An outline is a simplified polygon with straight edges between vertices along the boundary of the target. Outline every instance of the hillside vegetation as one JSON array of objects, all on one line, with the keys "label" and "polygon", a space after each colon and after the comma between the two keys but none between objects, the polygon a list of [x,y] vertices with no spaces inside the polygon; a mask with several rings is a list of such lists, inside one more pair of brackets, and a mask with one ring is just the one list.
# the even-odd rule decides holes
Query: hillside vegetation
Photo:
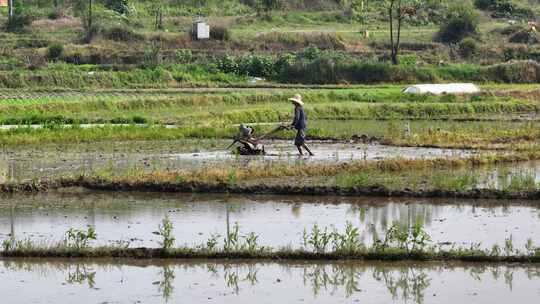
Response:
[{"label": "hillside vegetation", "polygon": [[[143,0],[15,0],[14,15],[9,19],[6,7],[1,8],[0,57],[0,87],[10,88],[57,87],[81,88],[92,87],[166,87],[244,85],[254,77],[264,78],[268,82],[307,84],[335,84],[428,81],[432,82],[461,81],[520,83],[537,83],[539,78],[540,38],[534,26],[540,7],[539,0],[490,0],[458,1],[436,0],[395,2],[391,17],[388,10],[393,1],[346,0],[312,1],[266,0],[147,1]],[[193,22],[200,18],[211,25],[211,39],[195,40],[192,33]],[[393,31],[390,36],[390,18]]]}]

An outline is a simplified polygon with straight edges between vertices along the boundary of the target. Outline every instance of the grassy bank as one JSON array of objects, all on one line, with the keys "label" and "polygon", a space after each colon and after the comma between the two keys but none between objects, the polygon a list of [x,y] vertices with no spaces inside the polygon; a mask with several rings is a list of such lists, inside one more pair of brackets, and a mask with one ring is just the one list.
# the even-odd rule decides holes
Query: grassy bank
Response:
[{"label": "grassy bank", "polygon": [[292,111],[288,98],[295,93],[302,93],[306,104],[306,109],[310,119],[446,119],[454,117],[475,117],[481,115],[498,115],[511,113],[536,112],[540,110],[536,102],[512,98],[486,95],[442,96],[403,94],[399,86],[333,90],[276,90],[266,93],[247,92],[241,93],[185,93],[153,96],[127,92],[119,95],[57,97],[25,98],[7,99],[0,107],[0,124],[30,124],[56,122],[69,123],[96,123],[140,121],[163,123],[184,123],[189,121],[193,124],[209,121],[218,123],[267,122],[289,119]]},{"label": "grassy bank", "polygon": [[[463,64],[444,66],[396,66],[385,63],[370,63],[354,58],[340,60],[342,55],[336,54],[336,58],[319,58],[308,61],[300,61],[280,68],[280,58],[271,59],[267,62],[259,63],[278,70],[266,72],[241,72],[221,67],[222,61],[212,62],[212,57],[207,58],[200,63],[163,65],[156,68],[128,67],[116,70],[98,65],[81,65],[55,64],[31,71],[24,69],[16,69],[12,71],[0,71],[0,88],[9,89],[38,89],[42,88],[71,89],[141,89],[232,86],[245,87],[253,76],[269,78],[269,83],[284,83],[312,85],[361,84],[375,84],[388,83],[392,84],[462,82],[491,83],[538,83],[540,79],[540,65],[534,61],[500,64],[489,66],[482,66],[471,64]],[[248,69],[261,69],[261,67],[255,66]]]},{"label": "grassy bank", "polygon": [[301,162],[294,164],[253,164],[246,166],[212,166],[191,170],[146,172],[141,168],[134,168],[119,174],[112,168],[92,172],[78,173],[69,176],[25,182],[16,182],[10,181],[0,186],[0,192],[32,192],[69,187],[82,187],[95,190],[203,193],[241,193],[264,194],[365,196],[394,197],[410,197],[459,198],[478,199],[483,198],[540,200],[540,184],[536,182],[534,173],[508,170],[503,167],[497,168],[497,179],[489,178],[485,173],[495,169],[487,165],[502,165],[520,161],[540,159],[538,152],[520,152],[522,153],[482,155],[465,158],[444,158],[425,160],[390,159],[378,161],[360,161],[337,163],[307,164]]}]

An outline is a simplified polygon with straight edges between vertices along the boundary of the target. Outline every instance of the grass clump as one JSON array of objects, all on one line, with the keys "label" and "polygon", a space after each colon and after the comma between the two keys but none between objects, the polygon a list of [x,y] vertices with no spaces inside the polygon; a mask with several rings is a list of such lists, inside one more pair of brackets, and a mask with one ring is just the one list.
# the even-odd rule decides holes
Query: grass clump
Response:
[{"label": "grass clump", "polygon": [[213,25],[215,26],[210,26],[210,38],[214,40],[225,41],[227,41],[231,39],[231,32],[227,27],[218,25]]}]

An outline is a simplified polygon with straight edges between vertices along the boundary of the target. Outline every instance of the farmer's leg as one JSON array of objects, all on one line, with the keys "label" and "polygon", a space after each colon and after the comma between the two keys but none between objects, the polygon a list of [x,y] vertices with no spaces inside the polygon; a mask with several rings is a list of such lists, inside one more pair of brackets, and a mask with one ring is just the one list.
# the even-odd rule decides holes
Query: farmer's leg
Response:
[{"label": "farmer's leg", "polygon": [[304,130],[297,130],[297,132],[294,143],[298,150],[301,156],[302,154],[303,156],[302,146],[304,145],[305,141],[305,133],[302,131]]},{"label": "farmer's leg", "polygon": [[303,146],[298,145],[296,146],[298,150],[300,155],[303,155],[303,152],[301,147]]},{"label": "farmer's leg", "polygon": [[314,155],[305,143],[304,144],[302,147],[308,152],[310,156],[314,156]]}]

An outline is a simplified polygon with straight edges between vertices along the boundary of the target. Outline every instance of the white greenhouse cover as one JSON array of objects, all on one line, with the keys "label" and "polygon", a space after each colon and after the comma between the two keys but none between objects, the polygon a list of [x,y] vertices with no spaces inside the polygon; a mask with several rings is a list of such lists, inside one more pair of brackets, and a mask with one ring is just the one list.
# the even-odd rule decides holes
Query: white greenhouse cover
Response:
[{"label": "white greenhouse cover", "polygon": [[425,84],[413,85],[408,87],[403,90],[404,93],[421,94],[448,94],[479,93],[480,89],[475,85],[471,83],[452,83],[448,84]]}]

